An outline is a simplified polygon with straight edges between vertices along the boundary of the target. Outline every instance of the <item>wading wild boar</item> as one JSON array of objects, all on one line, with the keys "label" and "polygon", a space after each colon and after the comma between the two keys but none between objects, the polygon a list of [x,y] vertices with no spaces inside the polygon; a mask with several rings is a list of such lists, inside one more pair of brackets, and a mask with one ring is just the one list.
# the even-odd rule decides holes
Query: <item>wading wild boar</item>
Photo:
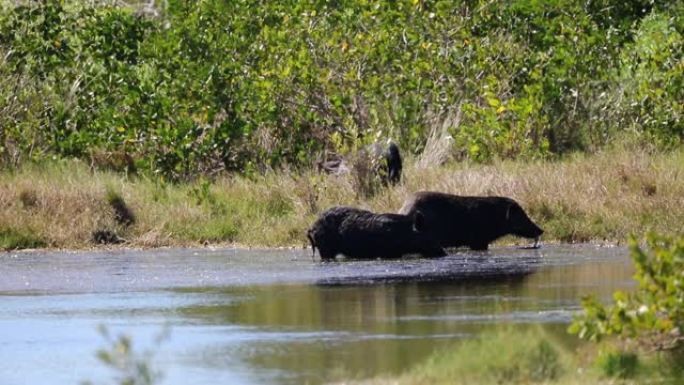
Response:
[{"label": "wading wild boar", "polygon": [[354,258],[398,258],[405,254],[412,254],[417,253],[427,257],[435,257],[447,255],[444,250],[435,239],[423,232],[423,217],[421,213],[417,212],[410,215],[392,214],[378,214],[368,211],[350,207],[341,207],[337,206],[329,209],[322,213],[307,233],[314,253],[317,247],[322,260],[334,259],[339,253]]},{"label": "wading wild boar", "polygon": [[422,212],[424,219],[424,230],[438,240],[443,247],[451,247],[466,246],[474,250],[486,250],[489,244],[502,236],[510,234],[527,238],[534,238],[537,247],[539,238],[543,234],[543,230],[533,223],[518,203],[507,197],[483,197],[459,196],[436,192],[418,192],[408,199],[400,210],[402,214],[411,215],[417,212]]}]

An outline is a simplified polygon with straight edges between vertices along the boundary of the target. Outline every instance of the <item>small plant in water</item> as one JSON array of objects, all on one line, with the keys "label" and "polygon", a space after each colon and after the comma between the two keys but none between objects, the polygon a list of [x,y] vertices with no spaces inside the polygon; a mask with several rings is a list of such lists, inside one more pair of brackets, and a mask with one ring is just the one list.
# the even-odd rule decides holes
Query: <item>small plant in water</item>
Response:
[{"label": "small plant in water", "polygon": [[[97,351],[96,355],[99,361],[109,368],[115,373],[114,380],[114,384],[121,385],[149,385],[158,384],[162,377],[162,372],[153,369],[152,362],[155,353],[163,341],[169,338],[169,328],[165,327],[161,332],[155,336],[154,341],[153,349],[139,352],[134,349],[131,337],[121,334],[115,337],[112,336],[106,326],[100,326],[98,330],[107,343],[107,347]],[[95,383],[91,381],[85,381],[82,385],[94,385]]]}]

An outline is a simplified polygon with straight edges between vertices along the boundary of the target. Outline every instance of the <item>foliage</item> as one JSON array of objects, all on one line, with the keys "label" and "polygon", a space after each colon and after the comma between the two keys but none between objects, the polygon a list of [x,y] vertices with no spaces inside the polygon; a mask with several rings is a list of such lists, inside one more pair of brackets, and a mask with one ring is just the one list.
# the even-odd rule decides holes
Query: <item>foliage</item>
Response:
[{"label": "foliage", "polygon": [[[154,337],[154,350],[139,352],[134,349],[132,338],[123,334],[114,337],[111,335],[108,328],[104,326],[100,326],[98,330],[108,344],[106,348],[98,350],[96,355],[99,361],[115,373],[114,383],[118,385],[151,385],[159,383],[162,377],[162,373],[153,369],[152,364],[155,351],[169,336],[169,329],[165,328]],[[86,381],[83,385],[93,385],[92,381]]]},{"label": "foliage", "polygon": [[638,356],[634,353],[615,350],[599,351],[595,345],[587,344],[567,346],[564,339],[553,338],[546,328],[537,326],[521,328],[506,327],[499,329],[483,331],[474,338],[461,341],[451,347],[436,351],[424,362],[413,363],[408,370],[397,376],[387,376],[352,382],[347,374],[340,383],[362,385],[390,385],[419,384],[423,385],[460,384],[548,384],[565,385],[588,384],[678,384],[682,383],[681,361],[665,361],[654,355]]},{"label": "foliage", "polygon": [[41,236],[36,234],[32,229],[19,229],[6,226],[2,226],[0,229],[0,250],[28,249],[35,248],[46,247],[48,244]]},{"label": "foliage", "polygon": [[660,141],[671,141],[681,135],[683,125],[682,121],[684,93],[683,72],[684,43],[681,26],[677,29],[676,20],[663,14],[651,14],[642,20],[640,28],[636,32],[634,39],[620,55],[620,72],[617,76],[623,86],[618,95],[618,103],[621,114],[618,118],[622,126],[635,130],[642,130],[647,133],[654,134]]},{"label": "foliage", "polygon": [[570,328],[570,332],[577,334],[583,339],[598,340],[606,336],[614,335],[638,340],[656,349],[675,349],[682,346],[684,325],[684,241],[684,237],[672,238],[650,234],[646,238],[647,249],[642,249],[633,237],[629,243],[632,260],[637,268],[635,277],[639,284],[638,288],[634,293],[615,292],[614,297],[615,303],[611,306],[604,306],[594,298],[588,297],[583,300],[584,313],[575,319]]},{"label": "foliage", "polygon": [[625,379],[634,377],[638,368],[638,357],[636,353],[632,352],[608,351],[600,353],[597,358],[596,363],[605,377],[616,377]]},{"label": "foliage", "polygon": [[420,152],[433,126],[446,126],[453,139],[453,153],[483,162],[493,158],[542,157],[571,150],[598,148],[620,133],[633,132],[669,145],[682,141],[682,29],[682,2],[625,1],[519,0],[499,4],[486,1],[293,1],[169,1],[153,15],[140,8],[102,1],[89,2],[52,0],[3,5],[0,14],[0,152],[4,165],[53,156],[91,158],[97,167],[102,154],[124,160],[117,166],[154,172],[171,181],[233,169],[247,174],[279,165],[310,165],[326,151],[347,152],[383,137],[393,137],[408,152]]},{"label": "foliage", "polygon": [[558,343],[554,342],[534,328],[524,330],[509,328],[502,330],[492,330],[484,331],[475,338],[463,340],[452,347],[436,352],[424,362],[417,364],[400,377],[383,383],[402,384],[520,384],[543,383],[561,383],[572,364],[570,357]]}]

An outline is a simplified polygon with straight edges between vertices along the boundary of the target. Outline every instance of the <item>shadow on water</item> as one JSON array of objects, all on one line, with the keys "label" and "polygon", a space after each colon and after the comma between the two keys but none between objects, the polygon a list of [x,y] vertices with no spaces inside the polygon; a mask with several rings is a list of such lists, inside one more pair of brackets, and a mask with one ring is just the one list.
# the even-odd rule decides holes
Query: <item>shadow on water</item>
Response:
[{"label": "shadow on water", "polygon": [[630,288],[632,271],[623,250],[565,246],[553,246],[537,250],[497,249],[482,253],[458,252],[438,260],[412,258],[390,261],[340,261],[328,263],[312,262],[307,251],[164,251],[161,255],[152,253],[68,254],[50,254],[50,260],[34,255],[6,256],[0,262],[0,299],[4,302],[0,312],[0,382],[4,384],[39,383],[47,377],[57,384],[74,384],[85,378],[105,378],[94,359],[90,359],[101,342],[95,330],[100,323],[131,333],[135,342],[169,324],[173,332],[159,355],[157,365],[166,374],[163,384],[212,383],[251,384],[317,384],[343,377],[363,377],[400,373],[440,349],[499,325],[540,325],[560,340],[575,343],[564,332],[568,321],[579,308],[579,297],[592,292],[607,300],[615,289]]},{"label": "shadow on water", "polygon": [[521,278],[534,272],[541,266],[543,254],[537,250],[522,257],[499,256],[487,252],[465,253],[455,253],[442,258],[428,259],[407,259],[387,261],[364,261],[352,260],[337,262],[320,263],[319,269],[323,278],[317,280],[316,284],[323,286],[340,285],[353,285],[412,282],[457,282],[468,281],[484,283],[504,279],[510,279]]}]

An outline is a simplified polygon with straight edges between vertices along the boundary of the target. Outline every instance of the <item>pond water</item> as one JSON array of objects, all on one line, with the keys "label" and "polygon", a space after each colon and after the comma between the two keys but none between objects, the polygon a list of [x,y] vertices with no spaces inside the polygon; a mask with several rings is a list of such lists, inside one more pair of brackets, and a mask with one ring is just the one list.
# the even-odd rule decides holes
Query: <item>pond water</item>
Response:
[{"label": "pond water", "polygon": [[[560,339],[575,340],[565,335],[565,328],[578,308],[581,296],[592,292],[607,301],[614,290],[633,288],[632,271],[625,248],[584,245],[546,245],[540,249],[494,248],[487,252],[460,251],[440,259],[408,259],[388,261],[341,261],[326,263],[311,260],[310,250],[175,249],[146,251],[72,252],[29,252],[0,254],[0,384],[78,384],[85,380],[110,384],[114,374],[95,357],[96,350],[109,346],[97,329],[104,325],[112,335],[125,334],[132,338],[134,349],[155,351],[151,366],[164,374],[161,384],[318,384],[350,377],[360,378],[399,373],[438,350],[501,324],[539,325]],[[159,346],[155,345],[155,337],[166,331],[170,334]]]}]

